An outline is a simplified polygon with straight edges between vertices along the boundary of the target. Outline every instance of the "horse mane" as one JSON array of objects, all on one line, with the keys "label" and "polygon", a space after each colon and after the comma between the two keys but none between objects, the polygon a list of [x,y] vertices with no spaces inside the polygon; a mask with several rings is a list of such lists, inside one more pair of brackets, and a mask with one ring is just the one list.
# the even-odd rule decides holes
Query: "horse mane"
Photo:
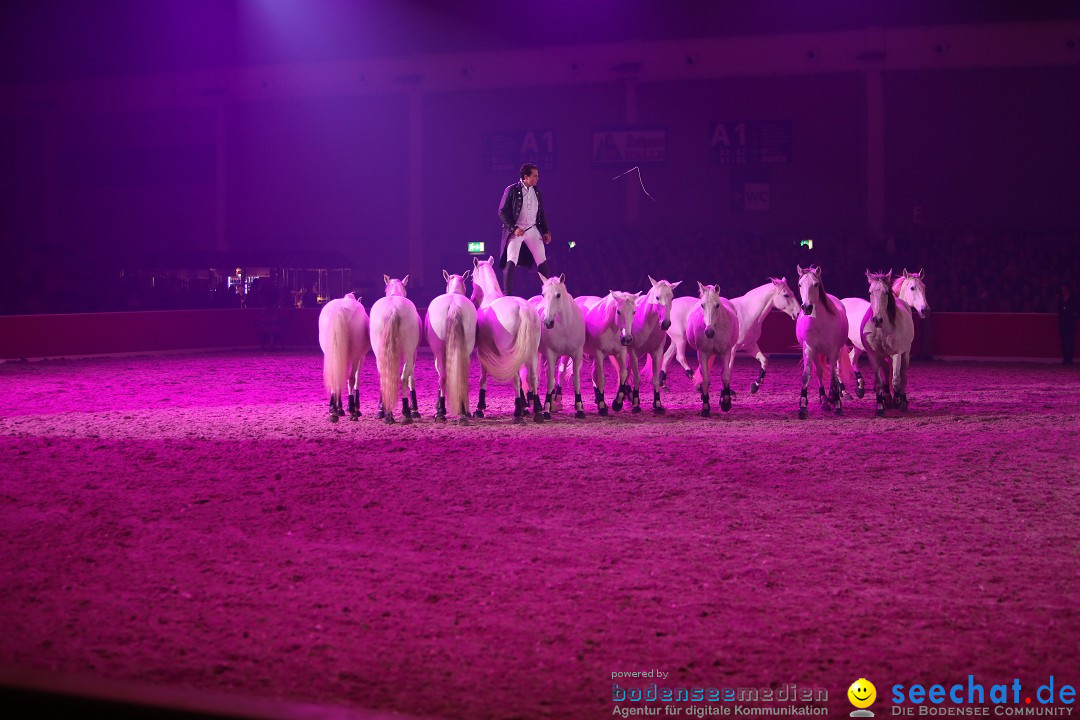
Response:
[{"label": "horse mane", "polygon": [[887,313],[890,323],[895,323],[897,307],[896,302],[896,295],[891,291],[887,293]]},{"label": "horse mane", "polygon": [[832,302],[829,297],[823,282],[821,271],[819,267],[818,272],[819,283],[818,281],[819,291],[821,298],[821,305],[822,303],[829,314],[835,315],[837,311],[833,306]]}]

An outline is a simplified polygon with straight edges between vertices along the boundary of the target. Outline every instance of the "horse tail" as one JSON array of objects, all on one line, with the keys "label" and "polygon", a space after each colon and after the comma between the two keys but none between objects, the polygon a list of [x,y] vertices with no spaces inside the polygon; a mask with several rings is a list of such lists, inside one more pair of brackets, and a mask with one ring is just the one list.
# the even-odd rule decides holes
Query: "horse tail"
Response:
[{"label": "horse tail", "polygon": [[538,314],[527,304],[518,314],[519,324],[514,340],[514,345],[506,352],[501,354],[493,342],[478,344],[478,353],[488,374],[502,381],[511,381],[522,366],[528,362],[531,355],[535,355],[538,351],[540,335],[540,323]]},{"label": "horse tail", "polygon": [[389,315],[384,323],[381,341],[380,390],[383,408],[388,414],[394,411],[398,399],[400,384],[400,354],[401,318],[397,308],[391,308]]},{"label": "horse tail", "polygon": [[446,346],[445,350],[446,400],[448,412],[462,413],[462,408],[468,403],[468,388],[469,356],[465,337],[464,320],[460,308],[455,304],[451,304],[446,319]]},{"label": "horse tail", "polygon": [[332,394],[341,392],[346,386],[347,382],[349,342],[349,322],[351,313],[343,306],[339,306],[334,309],[334,314],[329,327],[330,337],[329,347],[324,355],[324,382],[327,392]]}]

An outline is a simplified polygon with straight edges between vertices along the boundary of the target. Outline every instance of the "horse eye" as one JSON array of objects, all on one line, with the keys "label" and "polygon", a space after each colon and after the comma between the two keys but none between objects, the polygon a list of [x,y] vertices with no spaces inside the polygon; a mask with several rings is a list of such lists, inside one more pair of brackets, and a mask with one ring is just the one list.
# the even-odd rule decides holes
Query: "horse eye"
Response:
[{"label": "horse eye", "polygon": [[561,298],[561,293],[557,293],[556,296],[557,300],[559,298]]}]

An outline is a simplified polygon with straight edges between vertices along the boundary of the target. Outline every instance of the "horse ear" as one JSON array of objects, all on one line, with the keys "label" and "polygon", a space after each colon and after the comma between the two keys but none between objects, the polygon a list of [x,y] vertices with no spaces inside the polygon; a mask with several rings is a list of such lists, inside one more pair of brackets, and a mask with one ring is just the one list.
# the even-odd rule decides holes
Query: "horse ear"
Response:
[{"label": "horse ear", "polygon": [[865,272],[866,279],[869,281],[873,279],[872,278],[873,273],[868,269],[866,269]]},{"label": "horse ear", "polygon": [[474,256],[473,259],[474,264],[474,268],[478,268],[479,266],[479,262],[480,262],[478,257]]},{"label": "horse ear", "polygon": [[892,278],[893,273],[892,268],[890,268],[887,273],[888,278],[891,280]]},{"label": "horse ear", "polygon": [[657,281],[652,278],[651,275],[647,275],[649,281],[651,285],[655,287],[657,285]]},{"label": "horse ear", "polygon": [[924,269],[920,267],[920,270],[916,273],[914,274],[917,276],[921,279],[925,281],[926,277],[925,279]]},{"label": "horse ear", "polygon": [[548,278],[538,271],[537,273],[539,278],[541,282],[541,284],[543,284],[547,282]]},{"label": "horse ear", "polygon": [[681,280],[673,283],[671,285],[672,291],[680,285],[682,281]]},{"label": "horse ear", "polygon": [[561,273],[559,277],[559,282],[563,284],[565,284],[565,273]]},{"label": "horse ear", "polygon": [[385,273],[383,277],[384,281],[384,284],[389,285],[390,281],[390,277],[386,274]]},{"label": "horse ear", "polygon": [[409,279],[409,275],[406,275],[401,281],[403,286],[407,286],[408,284]]},{"label": "horse ear", "polygon": [[470,271],[466,270],[462,276],[463,281],[467,280],[470,276]]},{"label": "horse ear", "polygon": [[698,282],[699,290],[699,294],[704,294],[706,291],[706,286],[699,281]]},{"label": "horse ear", "polygon": [[797,264],[797,271],[800,275],[804,274],[804,270],[800,267],[802,266]]},{"label": "horse ear", "polygon": [[490,254],[486,262],[494,266],[494,258]]},{"label": "horse ear", "polygon": [[442,272],[443,273],[444,281],[449,281],[449,273],[444,268]]}]

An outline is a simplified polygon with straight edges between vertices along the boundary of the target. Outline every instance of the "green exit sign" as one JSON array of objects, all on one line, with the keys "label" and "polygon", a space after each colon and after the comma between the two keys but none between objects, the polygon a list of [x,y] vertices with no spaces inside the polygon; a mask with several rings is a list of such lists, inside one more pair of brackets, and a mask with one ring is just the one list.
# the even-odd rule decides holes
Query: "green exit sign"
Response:
[{"label": "green exit sign", "polygon": [[485,242],[467,242],[468,253],[473,254],[483,254],[485,251]]}]

